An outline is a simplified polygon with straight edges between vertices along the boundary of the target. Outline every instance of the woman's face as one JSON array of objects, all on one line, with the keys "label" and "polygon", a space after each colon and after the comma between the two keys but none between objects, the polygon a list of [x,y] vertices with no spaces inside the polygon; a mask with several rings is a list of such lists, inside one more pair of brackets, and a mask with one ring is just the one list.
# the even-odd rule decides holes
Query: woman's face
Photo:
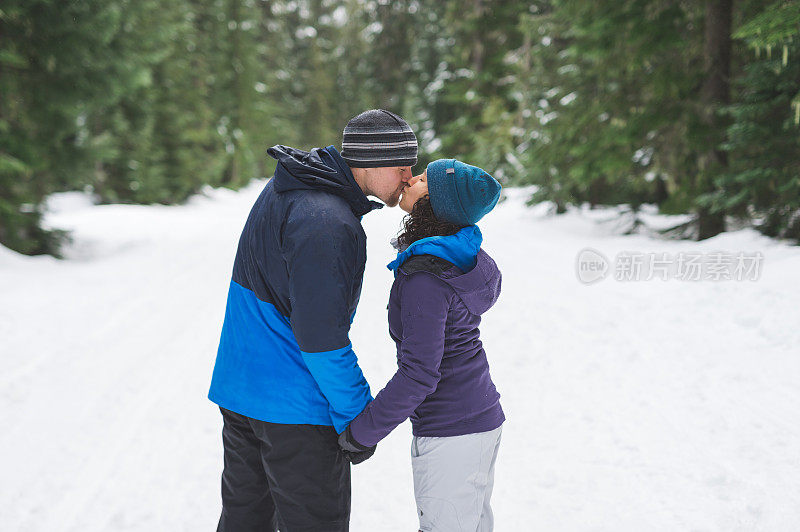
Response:
[{"label": "woman's face", "polygon": [[403,191],[399,203],[399,207],[403,210],[410,213],[415,203],[421,198],[428,194],[426,169],[422,174],[412,177]]}]

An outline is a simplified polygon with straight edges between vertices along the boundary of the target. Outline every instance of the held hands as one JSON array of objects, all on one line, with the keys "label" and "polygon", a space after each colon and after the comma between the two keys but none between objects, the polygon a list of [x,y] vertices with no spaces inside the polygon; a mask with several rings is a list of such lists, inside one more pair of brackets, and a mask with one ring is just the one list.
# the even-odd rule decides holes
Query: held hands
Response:
[{"label": "held hands", "polygon": [[338,442],[340,448],[348,460],[353,464],[358,464],[370,458],[375,452],[377,446],[366,447],[357,442],[353,437],[349,425],[346,430],[339,435]]}]

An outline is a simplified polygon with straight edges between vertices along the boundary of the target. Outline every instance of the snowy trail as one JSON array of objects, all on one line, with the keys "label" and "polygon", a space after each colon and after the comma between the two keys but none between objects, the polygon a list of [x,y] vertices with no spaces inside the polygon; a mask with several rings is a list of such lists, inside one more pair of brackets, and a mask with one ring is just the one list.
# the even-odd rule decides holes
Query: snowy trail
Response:
[{"label": "snowy trail", "polygon": [[[509,190],[509,198],[481,223],[487,249],[503,270],[503,293],[497,306],[486,315],[481,331],[507,417],[498,463],[494,502],[498,531],[797,530],[800,519],[800,288],[794,277],[800,269],[800,250],[765,239],[750,231],[726,233],[703,243],[657,241],[641,236],[616,236],[578,211],[550,219],[540,207],[524,208],[524,190]],[[205,397],[216,350],[233,256],[242,224],[263,182],[237,193],[218,189],[181,207],[94,206],[65,205],[48,218],[53,225],[76,230],[70,261],[21,257],[0,247],[0,453],[4,475],[0,496],[0,529],[19,531],[213,531],[219,512],[219,475],[222,465],[219,412]],[[621,251],[760,251],[764,254],[763,275],[757,282],[620,282],[610,279],[586,287],[575,278],[575,255],[588,246],[610,257]],[[409,456],[410,428],[407,422],[381,443],[374,458],[354,468],[352,531],[416,531]],[[386,331],[385,307],[392,278],[385,265],[394,255],[386,240],[397,231],[402,212],[385,208],[365,217],[369,257],[362,296],[351,337],[374,394],[394,372],[394,349]]]}]

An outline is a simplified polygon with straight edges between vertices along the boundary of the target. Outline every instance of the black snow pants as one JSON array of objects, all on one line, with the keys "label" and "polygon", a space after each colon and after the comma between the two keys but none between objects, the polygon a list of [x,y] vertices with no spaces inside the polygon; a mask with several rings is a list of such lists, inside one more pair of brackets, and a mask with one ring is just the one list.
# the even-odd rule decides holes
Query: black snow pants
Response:
[{"label": "black snow pants", "polygon": [[222,476],[222,512],[217,530],[223,532],[344,532],[349,530],[351,495],[350,464],[339,450],[336,431],[330,426],[276,424],[257,420],[220,408],[223,418],[224,469]]}]

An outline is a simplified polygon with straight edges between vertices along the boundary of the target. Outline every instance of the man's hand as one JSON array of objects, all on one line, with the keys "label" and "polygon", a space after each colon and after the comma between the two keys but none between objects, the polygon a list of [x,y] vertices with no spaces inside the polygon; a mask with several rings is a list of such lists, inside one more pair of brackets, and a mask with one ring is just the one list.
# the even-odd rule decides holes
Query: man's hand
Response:
[{"label": "man's hand", "polygon": [[349,461],[353,464],[358,464],[370,458],[375,452],[377,446],[367,447],[363,446],[353,438],[349,425],[346,430],[340,434],[338,441],[339,446]]}]

